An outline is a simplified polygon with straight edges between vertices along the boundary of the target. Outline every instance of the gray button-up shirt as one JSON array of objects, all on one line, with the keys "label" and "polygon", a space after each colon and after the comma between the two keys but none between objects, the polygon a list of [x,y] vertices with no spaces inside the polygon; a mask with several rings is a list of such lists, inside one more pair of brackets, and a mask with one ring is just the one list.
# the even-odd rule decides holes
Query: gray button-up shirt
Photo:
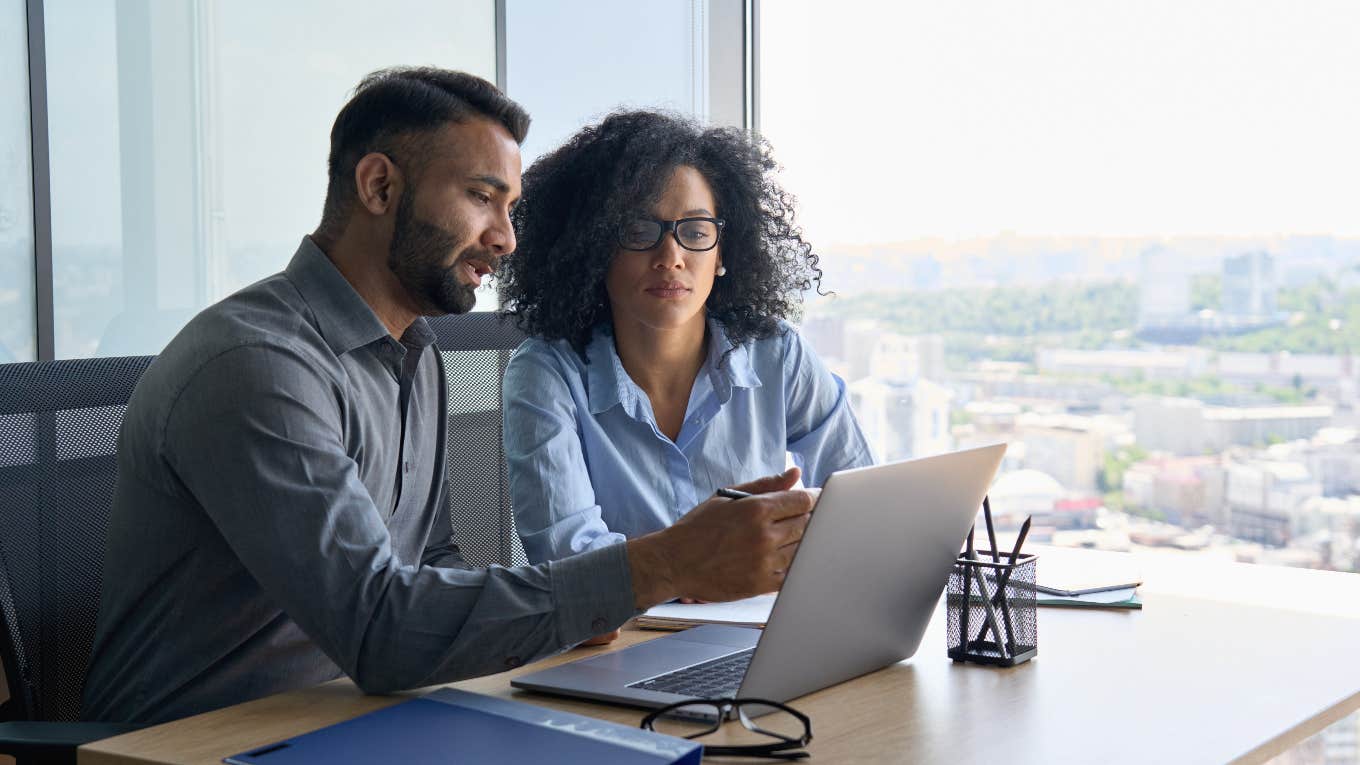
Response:
[{"label": "gray button-up shirt", "polygon": [[119,443],[119,475],[110,524],[98,625],[85,691],[86,719],[159,722],[348,675],[369,692],[410,688],[506,670],[617,626],[635,613],[626,550],[620,545],[533,567],[470,569],[454,545],[444,483],[445,401],[442,370],[429,326],[419,318],[398,342],[319,248],[307,237],[286,270],[207,308],[185,327],[145,373],[127,408]]}]

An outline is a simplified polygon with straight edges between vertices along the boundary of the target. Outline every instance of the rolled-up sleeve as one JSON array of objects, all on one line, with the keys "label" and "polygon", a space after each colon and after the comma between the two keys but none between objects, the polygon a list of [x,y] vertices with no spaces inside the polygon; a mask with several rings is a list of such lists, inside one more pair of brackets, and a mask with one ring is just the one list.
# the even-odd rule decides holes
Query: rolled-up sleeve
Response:
[{"label": "rolled-up sleeve", "polygon": [[808,486],[819,487],[835,471],[873,464],[874,460],[867,441],[851,409],[845,382],[830,371],[796,331],[789,329],[786,333],[783,366],[787,394],[786,419],[788,449],[803,472],[803,479]]},{"label": "rolled-up sleeve", "polygon": [[626,549],[616,545],[553,563],[511,568],[468,569],[451,550],[425,556],[445,565],[406,564],[395,559],[384,516],[360,481],[357,464],[345,450],[342,384],[300,350],[271,344],[237,347],[205,363],[181,391],[166,417],[164,456],[259,585],[345,673],[367,692],[391,691],[498,672],[551,653],[621,624],[635,613]]},{"label": "rolled-up sleeve", "polygon": [[529,561],[540,562],[616,545],[626,537],[610,530],[603,520],[584,455],[577,419],[580,412],[567,382],[551,353],[531,341],[521,348],[508,364],[503,385],[504,445],[516,525]]}]

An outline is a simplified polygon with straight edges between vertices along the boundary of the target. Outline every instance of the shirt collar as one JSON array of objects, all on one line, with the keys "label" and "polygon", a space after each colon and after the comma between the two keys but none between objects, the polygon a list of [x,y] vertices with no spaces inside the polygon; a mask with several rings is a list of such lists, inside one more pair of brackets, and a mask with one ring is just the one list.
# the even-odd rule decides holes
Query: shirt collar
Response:
[{"label": "shirt collar", "polygon": [[589,383],[588,402],[592,414],[600,414],[617,405],[623,405],[635,418],[639,416],[636,389],[623,367],[615,346],[612,332],[602,326],[595,328],[593,337],[586,347],[587,375]]},{"label": "shirt collar", "polygon": [[761,387],[762,383],[754,367],[749,344],[732,345],[722,327],[716,320],[708,318],[709,339],[707,360],[701,372],[709,374],[712,385],[721,403],[725,404],[730,400],[734,388],[743,388],[752,389]]},{"label": "shirt collar", "polygon": [[[305,236],[284,272],[307,303],[315,317],[320,333],[335,354],[340,355],[388,336],[388,329],[328,257],[309,236]],[[423,318],[418,317],[401,339],[404,343],[422,348],[434,341],[434,334]]]},{"label": "shirt collar", "polygon": [[[612,332],[598,326],[586,349],[589,382],[588,401],[592,414],[599,414],[617,405],[622,405],[635,418],[642,418],[642,393],[623,367],[614,344]],[[709,341],[706,361],[698,374],[707,374],[722,404],[730,400],[734,388],[757,388],[762,384],[753,364],[748,344],[731,346],[720,324],[711,318],[707,320]]]}]

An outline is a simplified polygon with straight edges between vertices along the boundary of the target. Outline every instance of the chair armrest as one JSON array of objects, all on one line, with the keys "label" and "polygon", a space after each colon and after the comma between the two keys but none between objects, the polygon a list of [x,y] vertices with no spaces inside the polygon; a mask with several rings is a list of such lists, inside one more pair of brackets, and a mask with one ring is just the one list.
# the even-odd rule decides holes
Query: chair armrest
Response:
[{"label": "chair armrest", "polygon": [[76,748],[84,744],[134,731],[148,726],[137,724],[88,722],[12,721],[0,723],[0,754],[13,755],[20,764],[69,763],[76,763]]}]

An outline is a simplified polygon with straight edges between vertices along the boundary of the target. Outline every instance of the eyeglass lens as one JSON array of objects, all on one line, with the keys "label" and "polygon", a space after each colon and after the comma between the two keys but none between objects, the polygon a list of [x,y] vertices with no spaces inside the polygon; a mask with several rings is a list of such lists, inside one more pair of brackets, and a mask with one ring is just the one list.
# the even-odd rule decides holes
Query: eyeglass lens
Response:
[{"label": "eyeglass lens", "polygon": [[645,219],[638,219],[626,223],[620,233],[620,244],[626,249],[640,251],[649,250],[658,245],[667,230],[671,229],[676,240],[684,249],[695,251],[705,251],[713,248],[718,240],[718,227],[714,221],[702,219],[688,219],[677,222],[671,221],[663,222]]},{"label": "eyeglass lens", "polygon": [[[786,711],[776,707],[746,702],[739,707],[737,717],[742,726],[728,726],[727,740],[721,742],[726,746],[760,745],[771,744],[775,739],[800,740],[807,732],[803,721]],[[696,738],[716,731],[721,724],[719,707],[712,702],[695,702],[658,717],[653,722],[653,731],[683,738]]]}]

